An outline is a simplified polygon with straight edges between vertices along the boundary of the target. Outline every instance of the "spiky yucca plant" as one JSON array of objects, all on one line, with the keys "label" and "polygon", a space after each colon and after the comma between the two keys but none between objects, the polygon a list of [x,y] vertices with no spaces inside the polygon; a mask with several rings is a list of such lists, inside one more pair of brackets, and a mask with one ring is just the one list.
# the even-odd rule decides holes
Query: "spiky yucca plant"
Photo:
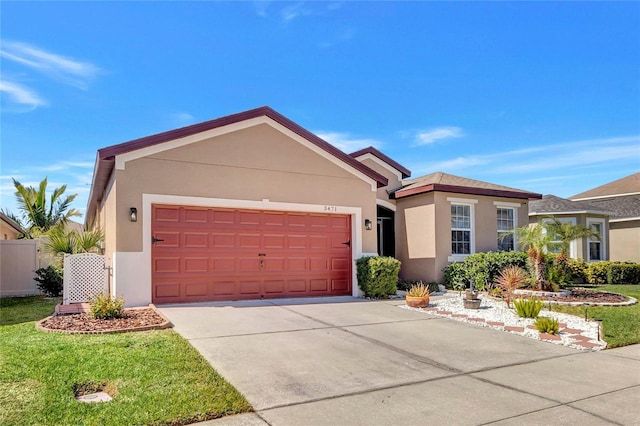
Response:
[{"label": "spiky yucca plant", "polygon": [[533,298],[529,299],[516,299],[514,302],[514,308],[519,317],[526,318],[537,318],[541,309],[542,309],[543,305],[543,301]]},{"label": "spiky yucca plant", "polygon": [[425,283],[419,282],[418,284],[414,284],[408,291],[407,289],[406,295],[410,296],[411,297],[425,297],[430,295],[431,293],[428,285],[423,284]]},{"label": "spiky yucca plant", "polygon": [[525,285],[527,278],[527,274],[521,267],[514,265],[510,265],[503,269],[500,274],[495,280],[495,283],[499,285],[504,290],[505,298],[508,307],[511,307],[511,300],[513,296],[513,291],[518,288]]}]

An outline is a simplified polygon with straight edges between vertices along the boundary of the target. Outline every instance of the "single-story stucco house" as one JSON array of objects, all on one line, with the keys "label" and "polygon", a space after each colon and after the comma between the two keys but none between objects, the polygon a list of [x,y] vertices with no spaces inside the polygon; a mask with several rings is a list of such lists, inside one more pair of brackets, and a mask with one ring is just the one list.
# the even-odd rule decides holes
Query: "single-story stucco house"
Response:
[{"label": "single-story stucco house", "polygon": [[613,261],[629,261],[640,263],[640,171],[633,174],[570,197],[569,200],[587,202],[611,213],[609,220],[609,259]]},{"label": "single-story stucco house", "polygon": [[25,232],[21,225],[5,214],[0,211],[0,239],[7,240],[14,240],[16,239]]},{"label": "single-story stucco house", "polygon": [[591,228],[600,235],[600,239],[594,238],[584,238],[573,240],[570,246],[569,257],[575,259],[582,259],[588,262],[594,261],[609,260],[609,219],[611,212],[601,206],[586,201],[573,201],[552,195],[544,195],[541,199],[531,201],[529,205],[529,215],[530,223],[538,223],[551,216],[561,222],[566,222],[575,225],[582,225]]},{"label": "single-story stucco house", "polygon": [[[85,222],[102,228],[105,234],[104,251],[112,268],[110,292],[124,297],[127,305],[304,296],[359,295],[354,261],[364,255],[394,255],[403,262],[401,274],[406,279],[440,280],[443,266],[475,252],[499,249],[499,235],[527,222],[528,199],[539,198],[539,194],[440,173],[409,180],[410,171],[372,147],[348,155],[267,106],[123,143],[98,150]],[[503,243],[513,248],[508,238]]]}]

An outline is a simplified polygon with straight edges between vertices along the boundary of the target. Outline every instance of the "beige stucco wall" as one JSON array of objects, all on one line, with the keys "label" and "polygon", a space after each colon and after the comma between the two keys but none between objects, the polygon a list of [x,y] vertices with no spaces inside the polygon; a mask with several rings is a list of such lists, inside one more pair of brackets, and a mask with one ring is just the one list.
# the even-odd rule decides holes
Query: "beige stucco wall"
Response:
[{"label": "beige stucco wall", "polygon": [[609,235],[610,243],[610,260],[615,261],[630,261],[640,263],[640,220],[634,220],[636,221],[616,222],[610,223],[610,231]]},{"label": "beige stucco wall", "polygon": [[12,227],[5,223],[4,221],[0,220],[0,239],[10,240],[14,240],[18,237],[18,232]]},{"label": "beige stucco wall", "polygon": [[526,200],[463,194],[434,192],[397,199],[396,226],[396,255],[402,263],[400,274],[402,278],[411,280],[442,281],[442,268],[451,262],[451,223],[450,210],[451,202],[448,197],[467,201],[473,205],[474,229],[474,252],[497,250],[497,207],[494,202],[514,204],[521,204],[517,211],[517,227],[528,222],[528,206]]},{"label": "beige stucco wall", "polygon": [[[261,200],[266,199],[275,202],[361,207],[363,218],[376,218],[375,192],[369,183],[327,160],[299,143],[267,125],[262,124],[257,126],[127,162],[124,170],[115,170],[118,189],[116,196],[116,231],[117,235],[116,252],[133,252],[142,250],[142,232],[144,224],[142,201],[142,193],[245,200]],[[363,252],[376,252],[376,231],[363,231]],[[129,207],[138,208],[138,222],[129,222]]]},{"label": "beige stucco wall", "polygon": [[387,167],[380,165],[379,162],[373,160],[369,158],[364,158],[360,160],[360,162],[388,179],[388,184],[384,187],[378,188],[377,193],[377,198],[392,203],[390,204],[395,204],[395,200],[390,200],[388,194],[387,190],[392,190],[397,188],[401,186],[401,181],[398,176],[397,171],[392,171]]}]

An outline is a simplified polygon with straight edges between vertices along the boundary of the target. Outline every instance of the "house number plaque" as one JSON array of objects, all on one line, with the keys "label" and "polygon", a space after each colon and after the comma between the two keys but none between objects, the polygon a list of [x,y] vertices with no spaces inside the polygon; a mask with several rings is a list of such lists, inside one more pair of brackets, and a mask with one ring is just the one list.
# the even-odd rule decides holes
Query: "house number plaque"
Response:
[{"label": "house number plaque", "polygon": [[338,210],[336,206],[331,206],[325,205],[324,207],[324,211],[329,212],[337,212],[337,210]]}]

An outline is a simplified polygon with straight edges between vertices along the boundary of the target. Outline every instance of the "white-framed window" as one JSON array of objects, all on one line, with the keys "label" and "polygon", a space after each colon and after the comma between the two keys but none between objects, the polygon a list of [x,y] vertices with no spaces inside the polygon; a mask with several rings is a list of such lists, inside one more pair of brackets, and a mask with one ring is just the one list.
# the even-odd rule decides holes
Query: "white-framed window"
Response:
[{"label": "white-framed window", "polygon": [[517,226],[517,212],[516,208],[512,207],[497,206],[497,249],[500,251],[512,251],[516,249],[515,230]]},{"label": "white-framed window", "polygon": [[467,256],[475,252],[474,239],[474,205],[478,201],[465,199],[447,198],[451,203],[450,209],[451,215],[451,255],[448,261],[455,261],[462,260]]},{"label": "white-framed window", "polygon": [[587,238],[588,261],[595,261],[606,260],[606,253],[605,249],[606,245],[605,232],[605,219],[587,218],[587,226],[600,235],[600,239],[594,238]]},{"label": "white-framed window", "polygon": [[[561,245],[561,240],[557,239],[552,237],[550,242],[547,246],[547,252],[552,253],[560,253],[562,244]],[[577,240],[573,240],[570,244],[568,256],[573,259],[577,259]],[[576,226],[577,221],[575,217],[565,217],[563,218],[555,218],[561,223],[569,223]],[[545,222],[548,220],[542,220]]]}]

